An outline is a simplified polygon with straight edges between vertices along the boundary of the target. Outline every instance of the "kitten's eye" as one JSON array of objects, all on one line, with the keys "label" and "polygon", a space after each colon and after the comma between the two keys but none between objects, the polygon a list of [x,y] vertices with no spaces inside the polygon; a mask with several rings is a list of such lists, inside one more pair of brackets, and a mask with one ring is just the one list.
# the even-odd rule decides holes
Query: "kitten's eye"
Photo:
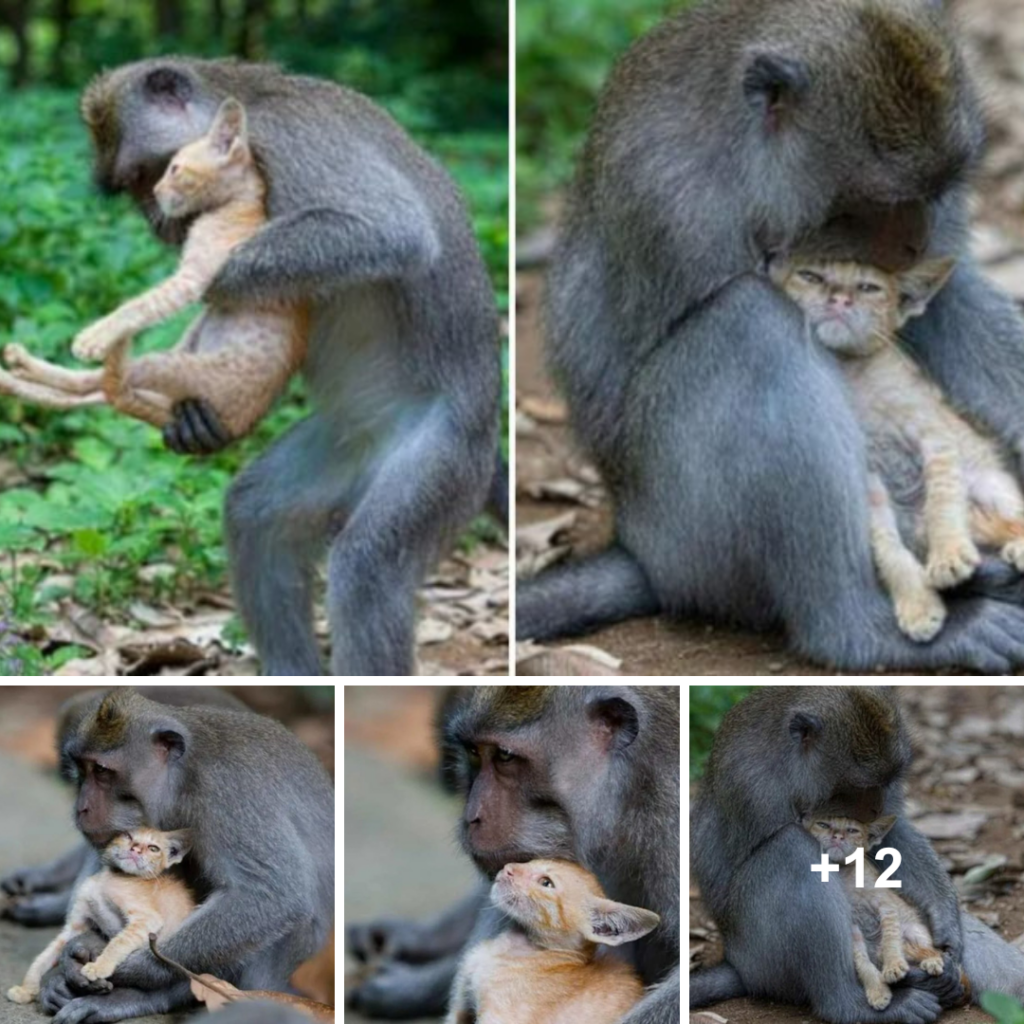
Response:
[{"label": "kitten's eye", "polygon": [[156,853],[160,852],[158,847],[154,845],[149,845],[149,847],[148,848],[150,852]]},{"label": "kitten's eye", "polygon": [[501,763],[508,763],[515,759],[516,755],[512,753],[512,752],[502,748],[498,748],[495,755],[495,760]]},{"label": "kitten's eye", "polygon": [[549,888],[555,888],[553,881],[547,876],[542,876],[539,881],[539,883],[542,887]]},{"label": "kitten's eye", "polygon": [[806,282],[812,284],[820,285],[825,283],[823,276],[815,272],[805,269],[797,272],[798,277],[799,277]]},{"label": "kitten's eye", "polygon": [[860,282],[857,287],[859,292],[863,294],[878,294],[882,292],[883,288],[877,284],[869,282]]},{"label": "kitten's eye", "polygon": [[829,823],[820,821],[816,823],[817,827],[825,829],[831,828],[830,827]]},{"label": "kitten's eye", "polygon": [[860,830],[857,828],[853,827],[849,827],[848,829],[847,827],[847,832],[853,834],[859,834]]},{"label": "kitten's eye", "polygon": [[180,166],[176,164],[171,164],[170,169],[170,173],[171,177],[177,177],[180,172]]}]

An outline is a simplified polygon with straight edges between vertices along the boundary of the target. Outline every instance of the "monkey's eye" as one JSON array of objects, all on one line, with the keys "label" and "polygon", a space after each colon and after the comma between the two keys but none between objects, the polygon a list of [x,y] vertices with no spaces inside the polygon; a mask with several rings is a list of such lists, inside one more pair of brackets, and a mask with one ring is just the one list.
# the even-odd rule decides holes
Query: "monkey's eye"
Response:
[{"label": "monkey's eye", "polygon": [[824,277],[818,273],[805,269],[797,272],[799,277],[806,282],[812,284],[821,285],[825,283]]},{"label": "monkey's eye", "polygon": [[542,876],[539,880],[539,884],[543,887],[548,888],[555,888],[553,881],[547,876]]},{"label": "monkey's eye", "polygon": [[475,744],[467,743],[463,746],[470,759],[475,761],[478,760],[480,756],[478,747]]},{"label": "monkey's eye", "polygon": [[516,755],[509,751],[503,748],[499,748],[496,750],[495,759],[500,763],[508,763],[515,759]]},{"label": "monkey's eye", "polygon": [[112,769],[98,763],[94,763],[93,768],[93,773],[96,778],[101,779],[108,779],[113,777],[114,773]]},{"label": "monkey's eye", "polygon": [[877,294],[882,292],[883,290],[880,285],[870,282],[860,282],[857,287],[859,292],[866,294]]},{"label": "monkey's eye", "polygon": [[148,849],[150,850],[148,851],[155,853],[159,853],[159,847],[158,847],[154,845],[149,845]]}]

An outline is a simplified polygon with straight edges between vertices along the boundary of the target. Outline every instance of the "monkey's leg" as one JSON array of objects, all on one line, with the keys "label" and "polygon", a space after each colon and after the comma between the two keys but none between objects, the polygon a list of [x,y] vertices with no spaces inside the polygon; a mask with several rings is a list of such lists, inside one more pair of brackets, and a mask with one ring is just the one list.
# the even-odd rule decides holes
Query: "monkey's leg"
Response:
[{"label": "monkey's leg", "polygon": [[43,866],[18,870],[0,880],[0,889],[16,899],[9,901],[2,915],[27,925],[45,925],[63,923],[67,913],[72,885],[85,864],[91,848],[84,842],[68,853]]},{"label": "monkey's leg", "polygon": [[47,386],[68,394],[83,395],[94,393],[102,389],[102,370],[72,370],[31,355],[21,344],[11,343],[4,348],[4,359],[8,367],[19,379]]},{"label": "monkey's leg", "polygon": [[623,1020],[621,1024],[678,1024],[680,1017],[680,970],[678,965],[666,979],[647,992],[642,1000],[634,1006]]},{"label": "monkey's leg", "polygon": [[[869,541],[866,456],[862,434],[837,367],[803,339],[803,324],[793,305],[764,281],[748,276],[731,283],[652,352],[630,386],[644,400],[629,403],[628,443],[632,458],[643,458],[616,495],[620,541],[640,563],[662,607],[671,612],[722,615],[758,628],[783,623],[793,646],[806,657],[849,670],[883,664],[893,668],[929,668],[958,665],[985,672],[1007,672],[1024,662],[1024,608],[989,600],[964,598],[949,602],[947,626],[931,644],[921,646],[902,635],[874,570]],[[729,459],[729,474],[708,471],[717,459]]]},{"label": "monkey's leg", "polygon": [[484,492],[485,477],[476,488],[471,474],[480,469],[484,478],[490,463],[490,453],[482,463],[466,443],[443,404],[437,403],[390,441],[388,451],[377,462],[353,512],[331,545],[328,567],[328,603],[332,640],[331,666],[333,675],[414,675],[415,591],[432,562],[474,511],[473,496]]},{"label": "monkey's leg", "polygon": [[882,961],[882,979],[890,984],[903,979],[909,970],[909,965],[903,955],[902,929],[898,914],[894,908],[884,903],[878,907],[881,935],[879,946],[879,954]]},{"label": "monkey's leg", "polygon": [[971,537],[969,492],[961,470],[959,453],[955,446],[944,442],[922,441],[921,448],[925,493],[923,516],[928,549],[927,574],[932,585],[939,589],[948,589],[963,582],[971,576],[981,562],[981,555]]},{"label": "monkey's leg", "polygon": [[990,928],[972,915],[962,912],[961,919],[964,942],[963,953],[963,966],[970,984],[974,1000],[978,1000],[983,991],[997,991],[1024,1001],[1024,952],[1008,943]]},{"label": "monkey's leg", "polygon": [[863,935],[859,927],[854,926],[853,931],[854,965],[869,1002],[872,1007],[879,1010],[885,1009],[891,1001],[892,995],[881,974],[870,958]]},{"label": "monkey's leg", "polygon": [[879,575],[893,599],[897,620],[904,634],[916,641],[927,642],[937,635],[945,621],[946,611],[941,597],[930,583],[923,565],[903,543],[885,484],[875,473],[869,476],[869,500],[871,512],[871,543],[874,560]]},{"label": "monkey's leg", "polygon": [[958,407],[968,410],[977,421],[985,424],[1024,461],[1024,322],[1012,298],[985,278],[974,259],[965,254],[959,261],[952,277],[931,303],[923,316],[908,323],[901,334]]}]

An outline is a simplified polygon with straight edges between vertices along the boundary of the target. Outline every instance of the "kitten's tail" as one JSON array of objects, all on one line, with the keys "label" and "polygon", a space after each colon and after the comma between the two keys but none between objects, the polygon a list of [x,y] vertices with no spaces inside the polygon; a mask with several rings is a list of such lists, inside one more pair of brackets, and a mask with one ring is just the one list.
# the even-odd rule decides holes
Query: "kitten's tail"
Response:
[{"label": "kitten's tail", "polygon": [[643,570],[634,557],[619,545],[613,545],[600,553],[543,571],[536,578],[517,584],[517,639],[522,640],[545,640],[578,634],[630,618],[657,614],[660,610],[660,604]]}]

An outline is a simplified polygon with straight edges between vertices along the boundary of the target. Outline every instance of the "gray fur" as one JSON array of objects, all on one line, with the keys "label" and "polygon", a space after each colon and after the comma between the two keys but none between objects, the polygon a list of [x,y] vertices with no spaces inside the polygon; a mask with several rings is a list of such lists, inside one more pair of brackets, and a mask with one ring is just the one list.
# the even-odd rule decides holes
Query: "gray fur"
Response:
[{"label": "gray fur", "polygon": [[[269,180],[269,225],[234,254],[207,294],[217,304],[310,298],[313,317],[305,372],[317,410],[238,476],[227,501],[227,525],[234,593],[267,675],[316,675],[323,671],[311,620],[315,566],[329,553],[328,589],[333,645],[331,672],[337,675],[407,675],[413,673],[414,593],[428,569],[484,504],[495,471],[500,379],[497,319],[493,296],[461,197],[450,179],[379,107],[352,91],[321,80],[283,74],[271,66],[162,57],[117,69],[104,84],[117,99],[120,134],[111,153],[100,147],[97,173],[108,188],[131,191],[144,210],[152,210],[146,186],[176,148],[204,131],[221,100],[232,94],[246,106],[253,149]],[[193,429],[206,437],[171,440],[174,446],[203,451],[217,431],[208,411],[183,410],[180,434]]]},{"label": "gray fur", "polygon": [[[960,996],[959,965],[962,961],[976,997],[986,988],[1018,993],[1024,988],[1024,957],[959,908],[956,893],[928,840],[906,821],[900,783],[910,766],[910,743],[895,696],[886,688],[774,687],[757,690],[729,712],[718,731],[691,817],[691,863],[704,903],[723,933],[726,963],[690,977],[691,1008],[743,994],[797,1004],[809,1003],[814,1013],[832,1024],[932,1021]],[[937,947],[947,951],[947,972],[934,980],[918,971],[894,991],[893,1002],[883,1011],[872,1010],[854,973],[851,935],[852,911],[842,886],[822,884],[807,868],[821,856],[819,846],[798,823],[801,813],[833,803],[840,809],[858,801],[868,804],[871,818],[881,813],[901,815],[882,843],[901,852],[901,864],[894,876],[904,884],[900,894],[924,913]]]},{"label": "gray fur", "polygon": [[[528,688],[521,699],[515,687],[457,688],[443,704],[441,727],[447,763],[467,796],[473,781],[463,744],[476,741],[500,745],[503,737],[514,751],[519,740],[544,751],[544,763],[531,763],[529,780],[521,783],[523,815],[519,834],[509,836],[501,861],[568,856],[596,874],[610,899],[650,909],[662,916],[659,929],[632,946],[644,984],[656,986],[626,1018],[627,1024],[679,1024],[679,832],[679,688],[610,686]],[[349,948],[364,960],[384,952],[384,968],[352,993],[351,1002],[371,1015],[392,1019],[444,1011],[462,948],[498,933],[505,924],[486,900],[486,885],[429,928],[404,922],[385,921],[348,930]],[[586,758],[589,715],[604,701],[621,701],[632,710],[635,738],[610,752],[602,764]],[[492,877],[498,867],[478,855],[477,866]],[[466,821],[462,823],[463,846],[473,855]],[[628,723],[619,734],[632,731]]]},{"label": "gray fur", "polygon": [[[616,508],[617,570],[601,560],[552,570],[518,588],[517,614],[522,638],[555,636],[659,608],[670,615],[705,614],[759,628],[783,626],[797,652],[842,669],[968,667],[981,672],[1007,672],[1024,663],[1024,607],[1006,587],[951,602],[949,623],[935,642],[922,646],[903,638],[874,573],[868,542],[865,444],[835,367],[804,341],[796,308],[763,279],[765,256],[797,244],[895,267],[930,254],[962,254],[965,262],[927,314],[914,324],[912,338],[921,359],[956,399],[1019,452],[1024,434],[1024,329],[1009,300],[981,278],[966,254],[966,210],[961,178],[979,155],[982,128],[974,93],[942,12],[917,0],[878,5],[868,0],[716,0],[684,11],[638,41],[619,63],[605,88],[579,167],[548,285],[548,337],[551,365],[568,398],[577,435],[601,468]],[[773,66],[784,76],[779,127],[768,129],[765,110],[775,95],[755,88]],[[915,89],[902,103],[904,83],[944,63],[948,72],[935,93]],[[913,32],[929,56],[917,68],[890,36]]]},{"label": "gray fur", "polygon": [[[162,830],[191,829],[193,847],[185,863],[186,876],[202,904],[163,946],[167,955],[197,973],[212,973],[244,989],[285,990],[294,968],[321,948],[334,919],[334,796],[330,781],[311,751],[279,723],[255,714],[212,707],[192,707],[170,710],[129,689],[118,693],[118,710],[130,724],[110,756],[120,768],[116,776],[116,817],[109,820],[114,831],[128,830],[144,822]],[[182,985],[177,973],[141,951],[130,956],[113,975],[114,993],[79,996],[81,976],[68,957],[45,978],[40,1003],[53,1012],[61,1010],[60,1024],[114,1020],[172,1009],[190,1002],[188,983]],[[63,762],[68,769],[112,734],[92,712],[63,741]],[[183,752],[161,764],[152,750],[152,737],[170,732],[182,736]]]}]

